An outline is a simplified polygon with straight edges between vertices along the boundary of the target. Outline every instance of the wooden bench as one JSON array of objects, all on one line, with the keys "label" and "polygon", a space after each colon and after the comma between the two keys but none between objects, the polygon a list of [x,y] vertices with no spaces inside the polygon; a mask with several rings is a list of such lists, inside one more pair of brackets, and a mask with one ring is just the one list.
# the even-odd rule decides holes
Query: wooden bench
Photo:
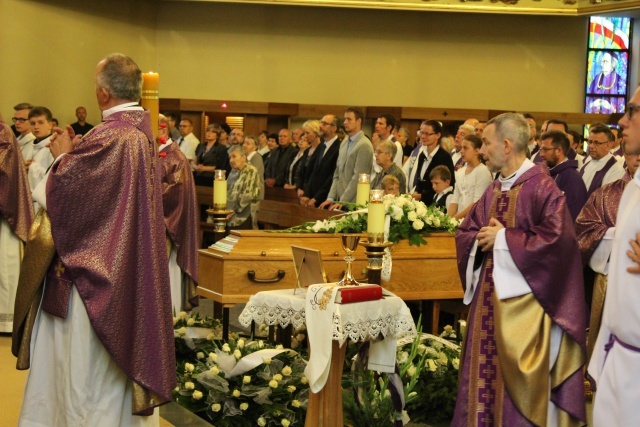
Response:
[{"label": "wooden bench", "polygon": [[[213,204],[213,191],[212,187],[204,186],[195,186],[196,192],[197,203],[200,207],[204,206],[206,209],[210,209]],[[199,225],[199,246],[202,247],[203,236],[205,232],[213,232],[214,228],[212,223],[206,222],[206,217],[204,218],[200,218]],[[202,211],[202,208],[199,210]]]},{"label": "wooden bench", "polygon": [[260,208],[258,212],[258,222],[264,224],[265,229],[283,229],[299,225],[306,222],[327,219],[337,214],[337,212],[321,209],[303,206],[290,203],[265,199],[260,202]]}]

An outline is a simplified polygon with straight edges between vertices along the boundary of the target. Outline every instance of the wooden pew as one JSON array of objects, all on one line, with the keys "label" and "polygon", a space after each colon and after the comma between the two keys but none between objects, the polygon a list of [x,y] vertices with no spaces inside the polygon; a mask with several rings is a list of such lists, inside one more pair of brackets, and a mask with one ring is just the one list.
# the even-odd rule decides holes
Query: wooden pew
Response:
[{"label": "wooden pew", "polygon": [[[213,191],[212,187],[204,186],[195,186],[197,202],[199,206],[203,206],[207,209],[211,208],[213,204]],[[213,232],[213,223],[206,222],[206,217],[200,219],[199,224],[199,246],[202,247],[204,232]]]},{"label": "wooden pew", "polygon": [[314,208],[286,202],[266,199],[260,202],[260,208],[258,214],[258,222],[263,223],[266,229],[282,229],[292,227],[309,221],[324,220],[336,215],[337,212]]},{"label": "wooden pew", "polygon": [[286,189],[279,187],[265,187],[265,200],[275,201],[288,203],[299,204],[299,200],[297,195],[297,191],[293,189]]}]

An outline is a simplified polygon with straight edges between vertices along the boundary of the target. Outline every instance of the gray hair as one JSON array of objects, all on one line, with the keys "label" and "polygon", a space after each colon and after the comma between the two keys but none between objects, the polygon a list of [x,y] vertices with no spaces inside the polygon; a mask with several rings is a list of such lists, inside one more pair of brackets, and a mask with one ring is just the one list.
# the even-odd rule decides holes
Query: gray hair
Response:
[{"label": "gray hair", "polygon": [[253,141],[253,145],[257,147],[257,141],[256,137],[255,137],[251,135],[244,137],[244,142],[246,142],[248,140],[249,140]]},{"label": "gray hair", "polygon": [[496,136],[500,141],[509,140],[513,143],[516,152],[522,153],[527,151],[530,133],[528,124],[522,114],[508,112],[501,114],[493,118],[487,122],[487,127],[490,125],[494,125],[496,129]]},{"label": "gray hair", "polygon": [[385,150],[385,152],[390,153],[391,153],[392,157],[392,159],[394,158],[397,152],[397,148],[395,143],[391,141],[387,140],[380,142],[378,146]]},{"label": "gray hair", "polygon": [[102,66],[97,75],[97,82],[98,86],[104,88],[114,97],[120,99],[134,102],[138,102],[141,98],[142,92],[142,72],[132,58],[122,54],[117,53],[106,56],[101,62]]},{"label": "gray hair", "polygon": [[232,153],[237,151],[241,156],[246,156],[246,152],[242,146],[243,145],[238,144],[236,145],[232,145],[229,149],[228,154],[231,155],[231,153]]},{"label": "gray hair", "polygon": [[465,130],[471,135],[475,134],[475,127],[469,124],[464,124],[460,126],[459,125],[459,130]]}]

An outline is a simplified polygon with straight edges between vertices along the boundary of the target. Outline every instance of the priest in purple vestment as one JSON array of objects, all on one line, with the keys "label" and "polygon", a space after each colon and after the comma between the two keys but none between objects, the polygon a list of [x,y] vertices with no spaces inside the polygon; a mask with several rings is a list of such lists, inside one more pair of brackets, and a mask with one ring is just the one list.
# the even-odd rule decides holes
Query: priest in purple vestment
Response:
[{"label": "priest in purple vestment", "polygon": [[489,121],[484,131],[482,152],[493,172],[500,172],[502,177],[489,187],[459,227],[456,237],[459,271],[465,291],[464,302],[471,305],[463,356],[453,426],[510,426],[583,425],[586,420],[582,369],[585,359],[586,307],[584,297],[580,256],[570,215],[565,197],[548,174],[546,167],[537,165],[526,158],[529,133],[527,123],[520,114],[505,113]]},{"label": "priest in purple vestment", "polygon": [[[622,146],[627,168],[622,178],[595,190],[587,201],[576,221],[576,233],[582,257],[583,265],[590,268],[595,274],[593,282],[588,339],[588,360],[592,353],[600,327],[607,286],[607,278],[618,209],[622,195],[626,186],[633,178],[638,166],[637,156],[624,151],[624,141]],[[591,286],[586,285],[584,289],[590,290]],[[590,275],[585,273],[585,278]]]},{"label": "priest in purple vestment", "polygon": [[199,213],[193,176],[188,159],[181,151],[178,144],[170,138],[168,118],[160,114],[159,121],[158,153],[162,176],[162,186],[164,217],[168,242],[169,266],[173,312],[188,311],[199,304],[198,297],[195,293],[198,273],[198,233]]},{"label": "priest in purple vestment", "polygon": [[583,180],[577,170],[578,166],[578,161],[573,159],[569,159],[568,155],[570,148],[569,140],[565,133],[554,130],[545,132],[541,137],[541,145],[539,153],[549,168],[550,174],[566,198],[566,204],[574,222],[587,200],[587,191]]},{"label": "priest in purple vestment", "polygon": [[34,218],[31,194],[20,146],[11,128],[4,123],[0,116],[0,267],[0,332],[11,332],[13,323],[15,298],[20,271],[21,255],[28,237],[29,230]]},{"label": "priest in purple vestment", "polygon": [[153,408],[171,400],[176,381],[174,343],[162,198],[161,170],[148,112],[138,105],[142,84],[141,71],[132,59],[120,54],[113,54],[100,61],[96,69],[96,96],[103,118],[102,122],[81,138],[57,128],[49,148],[55,160],[45,181],[46,191],[39,201],[48,212],[55,249],[55,256],[46,275],[41,305],[33,331],[31,365],[19,422],[20,426],[41,425],[57,426],[74,425],[146,425],[159,422]]}]

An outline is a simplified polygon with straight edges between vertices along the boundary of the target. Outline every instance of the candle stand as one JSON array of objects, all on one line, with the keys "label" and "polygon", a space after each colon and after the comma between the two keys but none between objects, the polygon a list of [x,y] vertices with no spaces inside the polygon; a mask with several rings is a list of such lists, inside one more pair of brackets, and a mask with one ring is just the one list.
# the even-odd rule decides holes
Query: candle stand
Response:
[{"label": "candle stand", "polygon": [[386,248],[390,248],[394,244],[391,242],[378,242],[367,240],[360,242],[360,245],[365,248],[365,253],[368,259],[368,263],[367,267],[368,273],[368,283],[373,284],[381,285],[381,273],[384,253]]}]

